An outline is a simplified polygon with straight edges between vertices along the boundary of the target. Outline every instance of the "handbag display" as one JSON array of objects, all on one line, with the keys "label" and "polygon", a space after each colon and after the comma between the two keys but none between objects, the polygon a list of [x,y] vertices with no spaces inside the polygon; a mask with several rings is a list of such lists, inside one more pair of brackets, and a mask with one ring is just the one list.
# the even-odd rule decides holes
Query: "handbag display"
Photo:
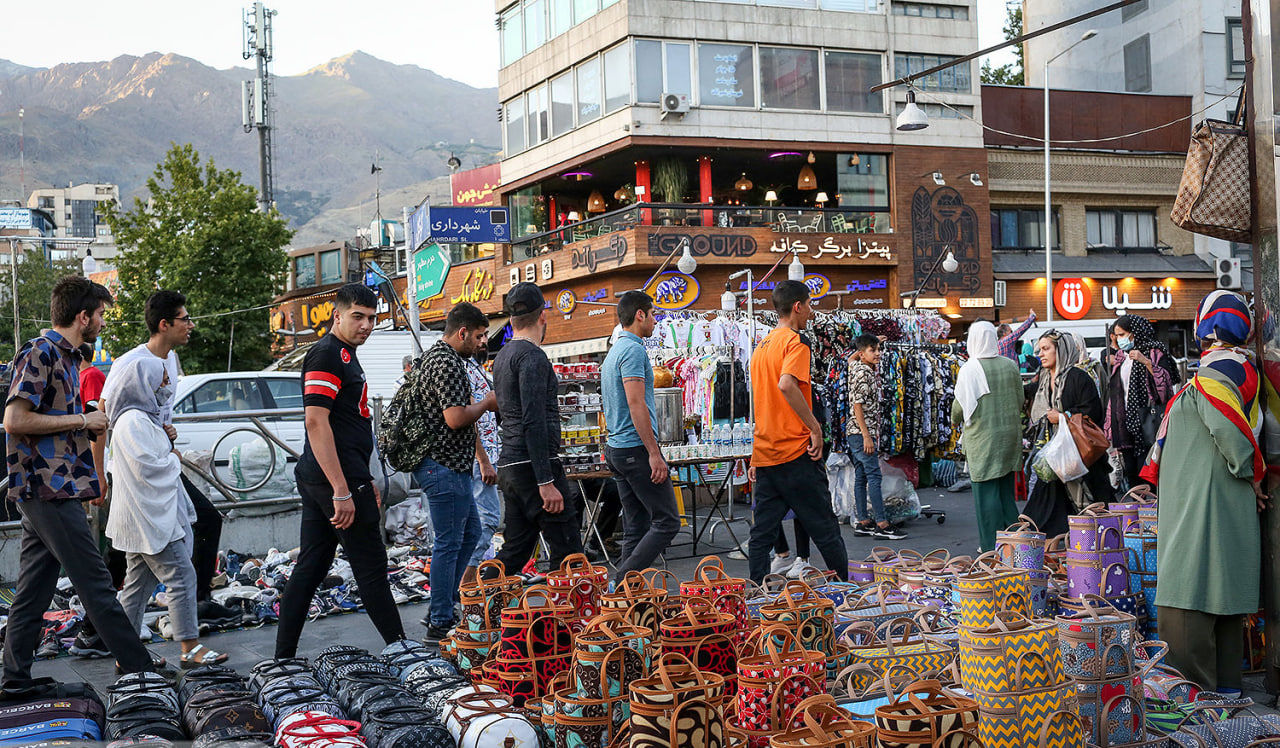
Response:
[{"label": "handbag display", "polygon": [[831,696],[819,695],[805,699],[796,707],[796,714],[799,724],[793,728],[772,735],[768,741],[769,748],[871,748],[875,747],[876,727],[868,722],[851,719],[848,713],[839,707]]},{"label": "handbag display", "polygon": [[1077,709],[1075,684],[1070,681],[1039,688],[1025,688],[1016,678],[1010,689],[998,694],[974,693],[974,699],[979,705],[979,737],[986,748],[1024,748],[1039,743],[1040,748],[1084,748],[1084,737],[1079,729],[1071,730],[1057,726],[1052,719],[1055,713],[1063,711],[1074,713]]},{"label": "handbag display", "polygon": [[445,713],[443,723],[459,748],[505,748],[513,739],[515,745],[538,745],[538,731],[523,712],[508,697],[492,694],[470,694],[454,698]]},{"label": "handbag display", "polygon": [[[1171,212],[1171,220],[1181,228],[1196,233],[1242,243],[1251,243],[1251,191],[1248,159],[1249,143],[1246,129],[1242,121],[1232,122],[1207,119],[1196,126],[1192,134],[1177,197]],[[1238,106],[1242,118],[1245,106]]]},{"label": "handbag display", "polygon": [[609,573],[606,566],[593,566],[584,554],[572,554],[564,558],[559,569],[548,572],[546,582],[556,602],[570,606],[574,612],[569,622],[575,632],[580,631],[586,623],[601,612],[602,596],[607,586]]},{"label": "handbag display", "polygon": [[733,616],[735,624],[735,635],[739,643],[745,638],[748,628],[748,619],[746,603],[746,580],[729,576],[724,570],[720,559],[713,555],[704,558],[698,565],[694,573],[694,580],[680,583],[680,595],[687,599],[698,598],[711,601],[712,607],[719,611]]},{"label": "handbag display", "polygon": [[955,695],[945,690],[939,680],[916,681],[902,691],[888,704],[876,708],[874,714],[878,745],[882,748],[912,748],[938,745],[942,748],[961,748],[962,740],[944,738],[947,734],[958,729],[976,730],[978,726],[978,703],[972,699]]},{"label": "handbag display", "polygon": [[699,670],[686,658],[677,654],[664,654],[659,661],[652,676],[633,683],[630,694],[631,715],[629,737],[629,748],[725,748],[725,705],[728,698],[724,678],[717,674]]},{"label": "handbag display", "polygon": [[777,622],[756,630],[744,645],[737,662],[736,726],[753,738],[753,744],[762,744],[768,741],[752,734],[786,729],[791,712],[805,698],[823,692],[826,679],[826,659],[823,653],[804,649],[786,625]]},{"label": "handbag display", "polygon": [[613,699],[624,698],[631,683],[648,675],[650,667],[653,635],[650,630],[630,625],[616,612],[595,617],[583,632],[575,636],[571,681],[574,688],[589,699]]},{"label": "handbag display", "polygon": [[[956,577],[952,584],[952,599],[958,615],[958,623],[963,628],[986,628],[994,625],[996,612],[1011,611],[1026,617],[1031,615],[1029,576],[1026,570],[1003,567],[990,568],[981,566],[975,560],[975,570]],[[993,560],[995,554],[983,554]]]},{"label": "handbag display", "polygon": [[633,625],[657,632],[659,623],[664,618],[663,611],[667,602],[668,594],[666,589],[655,587],[652,581],[639,571],[629,571],[616,586],[613,592],[607,592],[601,595],[601,612],[616,612],[622,614],[627,621]]},{"label": "handbag display", "polygon": [[800,645],[805,649],[830,656],[835,654],[836,637],[832,621],[836,606],[831,599],[820,595],[806,583],[791,580],[773,602],[760,606],[760,619],[766,623],[782,623],[794,633]]},{"label": "handbag display", "polygon": [[852,648],[852,663],[867,665],[875,676],[864,676],[854,681],[854,688],[865,688],[887,672],[892,666],[906,666],[919,673],[936,672],[948,667],[956,656],[956,650],[922,636],[914,622],[904,618],[901,637],[895,642],[892,636],[888,636],[883,640]]},{"label": "handbag display", "polygon": [[[1089,416],[1079,413],[1074,413],[1066,420],[1072,438],[1080,455],[1081,460],[1086,467],[1091,466],[1104,456],[1111,445],[1103,430],[1093,422]],[[1150,443],[1155,443],[1153,438]]]},{"label": "handbag display", "polygon": [[1015,613],[1003,611],[996,614],[993,627],[962,630],[960,635],[959,662],[961,682],[968,691],[995,694],[1011,690],[1015,683],[1027,688],[1046,687],[1064,681],[1063,666],[1060,658],[1057,631],[1051,622],[1034,621]]},{"label": "handbag display", "polygon": [[1117,610],[1103,599],[1096,596],[1089,596],[1080,600],[1086,612],[1061,615],[1055,619],[1057,636],[1064,668],[1071,678],[1094,680],[1130,675],[1134,669],[1134,648],[1138,638],[1135,617]]},{"label": "handbag display", "polygon": [[1032,519],[1024,515],[1019,515],[1019,522],[1002,531],[996,532],[996,553],[1004,565],[1016,568],[1039,571],[1044,568],[1045,547],[1047,540],[1045,533],[1040,531]]}]

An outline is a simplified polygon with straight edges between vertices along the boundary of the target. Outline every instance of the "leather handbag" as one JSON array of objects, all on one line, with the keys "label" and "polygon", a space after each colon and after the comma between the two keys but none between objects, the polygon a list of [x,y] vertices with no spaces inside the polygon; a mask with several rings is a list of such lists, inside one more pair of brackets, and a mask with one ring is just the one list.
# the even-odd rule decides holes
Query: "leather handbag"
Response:
[{"label": "leather handbag", "polygon": [[630,692],[631,713],[629,743],[630,748],[726,748],[725,708],[728,696],[723,676],[697,669],[687,658],[676,654],[665,654],[655,668],[653,677],[634,682]]},{"label": "leather handbag", "polygon": [[573,608],[574,614],[570,622],[575,632],[581,630],[587,622],[601,612],[601,597],[607,585],[608,579],[608,567],[592,565],[584,554],[573,554],[566,557],[558,570],[551,571],[547,574],[546,583],[553,593],[553,597],[557,603],[568,604]]},{"label": "leather handbag", "polygon": [[[1087,467],[1091,466],[1104,456],[1111,445],[1103,430],[1095,424],[1089,416],[1081,413],[1074,413],[1068,418],[1067,423],[1071,436],[1076,446],[1083,464]],[[1153,438],[1150,443],[1155,443]]]},{"label": "leather handbag", "polygon": [[945,690],[939,680],[922,680],[910,685],[888,704],[874,709],[878,745],[882,748],[909,748],[938,745],[944,748],[960,748],[964,739],[937,741],[955,729],[978,729],[978,703],[972,699],[955,695]]},{"label": "leather handbag", "polygon": [[1172,221],[1181,228],[1196,233],[1242,243],[1251,243],[1251,192],[1248,160],[1249,144],[1247,131],[1243,124],[1244,106],[1239,106],[1237,121],[1230,122],[1208,119],[1198,124],[1192,134],[1177,196],[1171,214]]},{"label": "leather handbag", "polygon": [[748,616],[746,602],[746,579],[731,577],[724,570],[721,560],[714,555],[705,557],[696,568],[693,581],[680,583],[680,595],[686,599],[699,598],[710,600],[713,608],[734,617],[736,642],[740,644],[746,637],[748,625]]},{"label": "leather handbag", "polygon": [[876,731],[874,726],[864,721],[854,720],[846,711],[839,707],[831,696],[823,694],[807,698],[796,707],[795,714],[799,724],[771,736],[768,741],[769,748],[871,748],[875,745]]}]

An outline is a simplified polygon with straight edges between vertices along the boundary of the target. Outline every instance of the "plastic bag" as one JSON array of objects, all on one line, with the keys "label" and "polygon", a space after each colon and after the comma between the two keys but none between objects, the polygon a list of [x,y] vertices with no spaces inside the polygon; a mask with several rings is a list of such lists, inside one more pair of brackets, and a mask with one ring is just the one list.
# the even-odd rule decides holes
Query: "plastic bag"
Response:
[{"label": "plastic bag", "polygon": [[1056,479],[1065,482],[1076,480],[1086,475],[1088,471],[1081,458],[1069,429],[1066,415],[1060,412],[1057,432],[1037,455],[1033,468],[1038,477],[1047,481]]},{"label": "plastic bag", "polygon": [[881,489],[886,520],[896,525],[919,517],[921,510],[921,503],[911,481],[903,470],[881,459],[880,465],[882,474]]},{"label": "plastic bag", "polygon": [[854,499],[854,470],[852,462],[848,455],[833,451],[829,456],[827,462],[827,473],[834,512],[837,516],[838,521],[844,522],[855,516]]}]

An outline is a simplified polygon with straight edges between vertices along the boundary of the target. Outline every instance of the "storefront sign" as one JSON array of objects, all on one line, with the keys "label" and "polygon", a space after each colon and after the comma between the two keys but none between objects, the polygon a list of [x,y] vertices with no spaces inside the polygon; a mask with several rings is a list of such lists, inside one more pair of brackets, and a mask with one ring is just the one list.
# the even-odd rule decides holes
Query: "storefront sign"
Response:
[{"label": "storefront sign", "polygon": [[853,281],[846,285],[846,291],[855,292],[867,292],[877,290],[887,290],[888,286],[888,279],[877,279],[865,282]]},{"label": "storefront sign", "polygon": [[561,314],[568,318],[576,308],[578,301],[577,297],[574,291],[570,289],[564,289],[559,292],[556,298],[555,307]]},{"label": "storefront sign", "polygon": [[644,289],[654,300],[655,309],[672,311],[687,308],[697,301],[700,291],[699,283],[694,277],[675,271],[666,271],[659,275]]},{"label": "storefront sign", "polygon": [[914,301],[908,300],[904,302],[904,306],[909,306],[914,308],[935,309],[945,308],[948,304],[948,299],[940,297],[917,297]]},{"label": "storefront sign", "polygon": [[853,243],[845,241],[837,242],[834,236],[829,235],[820,240],[816,236],[812,239],[793,239],[785,236],[777,238],[770,247],[770,251],[776,253],[791,252],[815,259],[826,257],[839,260],[851,257],[861,260],[875,258],[887,261],[893,261],[891,248],[874,240],[868,241],[859,238]]},{"label": "storefront sign", "polygon": [[994,308],[994,297],[961,297],[959,300],[959,308]]},{"label": "storefront sign", "polygon": [[452,174],[450,180],[453,204],[457,206],[481,206],[497,204],[497,189],[501,183],[501,169],[498,163]]},{"label": "storefront sign", "polygon": [[[614,267],[620,266],[625,258],[628,249],[626,237],[620,233],[614,233],[609,235],[607,239],[601,238],[602,243],[597,246],[589,245],[580,249],[573,249],[570,267],[575,269],[582,267],[593,273],[600,267],[612,262]],[[597,244],[593,239],[592,244]]]},{"label": "storefront sign", "polygon": [[412,257],[412,276],[414,281],[415,297],[419,303],[438,296],[442,291],[451,267],[450,254],[437,244],[432,244],[414,253]]},{"label": "storefront sign", "polygon": [[[810,291],[811,299],[817,300],[822,298],[831,292],[832,286],[830,279],[826,276],[818,273],[808,273],[803,281]],[[778,281],[764,281],[753,284],[755,292],[770,291],[776,288]],[[740,282],[739,291],[745,291],[749,288],[746,280]]]},{"label": "storefront sign", "polygon": [[1053,295],[1054,306],[1059,315],[1066,320],[1078,320],[1087,315],[1092,303],[1092,291],[1083,278],[1063,278],[1055,284]]},{"label": "storefront sign", "polygon": [[480,268],[473,268],[468,271],[463,281],[463,286],[459,293],[450,300],[451,304],[465,302],[474,304],[492,298],[495,286],[493,275],[488,269]]},{"label": "storefront sign", "polygon": [[1117,316],[1121,316],[1132,310],[1162,310],[1171,308],[1173,304],[1173,290],[1167,286],[1150,286],[1151,295],[1149,301],[1132,301],[1128,292],[1121,292],[1119,286],[1103,286],[1101,294],[1103,307],[1116,312]]},{"label": "storefront sign", "polygon": [[700,257],[709,255],[719,257],[752,257],[757,251],[758,246],[754,237],[744,234],[692,234],[670,233],[650,233],[648,237],[648,255],[653,256],[666,257],[683,250],[686,245],[693,256]]}]

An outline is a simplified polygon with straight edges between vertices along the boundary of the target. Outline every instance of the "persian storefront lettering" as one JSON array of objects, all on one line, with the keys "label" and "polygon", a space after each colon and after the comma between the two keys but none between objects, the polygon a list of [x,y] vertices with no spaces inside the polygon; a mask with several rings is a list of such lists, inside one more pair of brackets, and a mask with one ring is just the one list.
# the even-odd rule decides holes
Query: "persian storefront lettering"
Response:
[{"label": "persian storefront lettering", "polygon": [[597,268],[612,261],[615,267],[620,266],[625,258],[628,248],[626,237],[619,233],[610,234],[607,244],[593,247],[589,245],[583,248],[573,250],[571,261],[571,268],[585,267],[590,272],[595,272]]},{"label": "persian storefront lettering", "polygon": [[450,300],[450,304],[456,304],[461,302],[476,303],[492,298],[494,291],[494,279],[492,273],[485,269],[472,268],[468,272],[463,281],[462,287],[458,294]]},{"label": "persian storefront lettering", "polygon": [[838,260],[852,257],[861,260],[876,258],[886,261],[894,261],[891,248],[874,240],[868,241],[858,238],[855,244],[837,242],[833,236],[828,235],[820,243],[816,237],[811,241],[802,239],[794,239],[784,236],[774,240],[770,248],[770,252],[779,253],[790,252],[818,259],[828,256]]}]

